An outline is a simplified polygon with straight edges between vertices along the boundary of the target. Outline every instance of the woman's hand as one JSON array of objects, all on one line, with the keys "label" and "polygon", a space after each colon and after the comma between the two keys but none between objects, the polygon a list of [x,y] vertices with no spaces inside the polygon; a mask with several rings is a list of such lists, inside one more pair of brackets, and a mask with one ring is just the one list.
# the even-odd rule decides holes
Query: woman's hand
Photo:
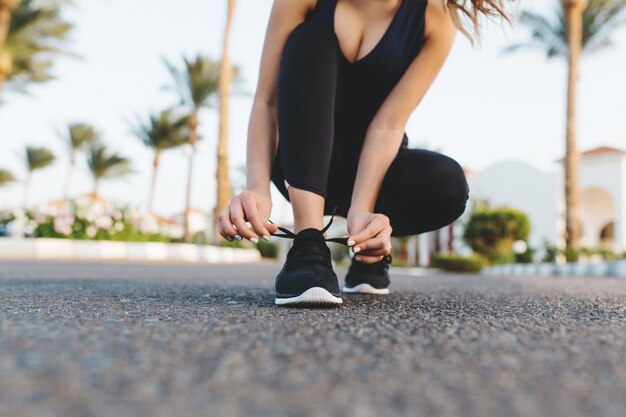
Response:
[{"label": "woman's hand", "polygon": [[381,261],[384,256],[389,254],[391,250],[391,244],[390,242],[392,229],[388,217],[382,214],[368,212],[367,210],[350,209],[347,218],[347,227],[350,234],[348,240],[348,244],[352,249],[355,254],[355,259],[363,263],[373,263]]},{"label": "woman's hand", "polygon": [[[259,236],[269,241],[270,233],[275,233],[278,229],[276,225],[269,223],[269,217],[271,212],[272,204],[270,195],[249,190],[246,190],[231,199],[229,206],[224,209],[219,215],[217,221],[218,232],[227,240],[231,241],[234,239],[240,240],[245,237],[256,244],[259,240]],[[250,224],[250,226],[246,223],[246,219]]]}]

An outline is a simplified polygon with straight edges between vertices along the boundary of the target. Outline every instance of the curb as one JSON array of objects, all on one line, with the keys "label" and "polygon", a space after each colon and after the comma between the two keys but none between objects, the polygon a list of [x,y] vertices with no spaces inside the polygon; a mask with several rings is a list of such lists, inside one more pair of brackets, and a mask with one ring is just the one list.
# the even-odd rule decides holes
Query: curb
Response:
[{"label": "curb", "polygon": [[483,270],[482,274],[497,276],[507,275],[520,276],[525,275],[548,276],[580,276],[626,278],[626,260],[588,263],[566,263],[562,264],[550,263],[514,264],[506,264],[488,267]]},{"label": "curb", "polygon": [[257,249],[246,249],[179,243],[139,242],[96,241],[44,238],[19,239],[11,238],[0,238],[0,259],[11,259],[106,260],[149,261],[175,261],[195,263],[242,263],[255,262],[261,260],[261,256]]}]

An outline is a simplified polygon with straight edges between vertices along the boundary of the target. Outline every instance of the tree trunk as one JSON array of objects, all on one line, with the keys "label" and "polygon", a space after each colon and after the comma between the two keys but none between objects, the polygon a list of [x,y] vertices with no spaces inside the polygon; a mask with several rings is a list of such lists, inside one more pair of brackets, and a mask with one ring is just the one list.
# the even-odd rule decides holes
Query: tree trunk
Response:
[{"label": "tree trunk", "polygon": [[99,186],[99,180],[100,179],[96,178],[94,180],[94,186],[93,191],[92,200],[96,200],[98,196]]},{"label": "tree trunk", "polygon": [[189,125],[190,133],[189,144],[191,147],[191,152],[189,156],[187,186],[185,204],[185,210],[183,216],[183,238],[188,243],[191,239],[189,227],[189,220],[191,204],[192,183],[194,159],[196,150],[197,132],[199,121],[196,112],[189,119]]},{"label": "tree trunk", "polygon": [[73,173],[75,164],[75,156],[73,152],[72,153],[69,164],[68,169],[68,171],[64,187],[63,194],[63,200],[65,201],[69,200],[69,194],[71,183]]},{"label": "tree trunk", "polygon": [[[223,54],[220,63],[219,88],[219,109],[220,115],[217,154],[217,168],[216,172],[217,188],[216,205],[213,214],[212,223],[215,229],[216,222],[218,214],[227,206],[232,195],[232,188],[229,175],[229,162],[228,153],[229,131],[229,102],[233,73],[229,57],[229,45],[231,28],[235,7],[236,0],[228,0],[227,16],[223,42]],[[217,237],[217,232],[214,230],[213,236]]]},{"label": "tree trunk", "polygon": [[586,0],[562,0],[566,19],[568,48],[568,67],[566,141],[566,151],[564,163],[565,179],[565,188],[566,224],[565,237],[567,248],[578,249],[580,236],[580,192],[578,187],[579,163],[580,157],[577,148],[576,114],[577,86],[579,75],[579,60],[582,47],[582,19],[583,11],[586,6]]},{"label": "tree trunk", "polygon": [[26,175],[26,177],[24,183],[24,188],[23,205],[23,209],[27,211],[29,200],[29,196],[30,186],[32,173],[30,170]]},{"label": "tree trunk", "polygon": [[153,169],[150,187],[148,201],[148,212],[152,214],[153,212],[153,206],[155,193],[157,176],[158,170],[160,163],[160,150],[156,150],[155,153],[153,163]]}]

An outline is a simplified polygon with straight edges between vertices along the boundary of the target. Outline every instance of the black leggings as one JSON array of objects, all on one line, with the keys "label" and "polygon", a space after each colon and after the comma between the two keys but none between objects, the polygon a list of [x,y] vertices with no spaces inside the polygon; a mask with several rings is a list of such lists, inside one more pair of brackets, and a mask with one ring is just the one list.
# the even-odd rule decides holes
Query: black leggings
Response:
[{"label": "black leggings", "polygon": [[[289,202],[289,195],[285,184],[316,193],[325,198],[324,214],[330,214],[336,206],[336,214],[345,217],[350,206],[359,155],[346,155],[334,140],[335,124],[341,122],[335,119],[335,103],[338,84],[338,46],[334,33],[318,22],[303,22],[294,29],[287,39],[281,59],[277,89],[277,98],[279,141],[277,154],[272,167],[272,181]],[[469,194],[469,189],[463,169],[454,159],[440,153],[422,149],[411,149],[406,146],[406,138],[385,175],[373,212],[388,215],[395,236],[413,235],[438,229],[453,222],[464,212]]]}]

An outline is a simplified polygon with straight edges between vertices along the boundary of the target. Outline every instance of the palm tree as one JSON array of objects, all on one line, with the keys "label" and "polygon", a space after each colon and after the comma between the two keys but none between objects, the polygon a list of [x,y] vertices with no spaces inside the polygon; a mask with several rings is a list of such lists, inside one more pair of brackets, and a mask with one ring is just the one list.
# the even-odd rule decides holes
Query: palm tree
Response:
[{"label": "palm tree", "polygon": [[49,166],[55,161],[55,156],[49,149],[42,147],[27,146],[25,153],[25,161],[27,170],[27,174],[24,183],[24,200],[23,205],[26,209],[28,204],[29,191],[32,174],[36,171]]},{"label": "palm tree", "polygon": [[[229,140],[229,101],[233,76],[233,69],[230,63],[229,52],[229,44],[232,24],[236,2],[236,0],[228,0],[228,4],[226,22],[223,41],[223,52],[220,64],[219,89],[219,113],[220,117],[218,137],[217,154],[217,167],[216,172],[217,188],[216,205],[213,211],[212,224],[216,224],[217,216],[228,204],[232,194],[232,185],[230,180],[229,171],[228,144]],[[217,232],[212,234],[217,237]]]},{"label": "palm tree", "polygon": [[626,0],[561,0],[561,5],[548,17],[530,12],[523,12],[520,16],[520,22],[530,29],[531,35],[529,41],[512,45],[504,50],[509,52],[525,48],[542,49],[548,58],[557,57],[566,60],[568,67],[566,129],[565,181],[566,227],[565,237],[568,248],[575,248],[579,247],[580,231],[580,194],[578,186],[579,154],[577,150],[576,113],[577,85],[579,78],[579,63],[580,57],[597,51],[610,45],[612,32],[624,21],[623,17],[626,4]]},{"label": "palm tree", "polygon": [[16,181],[16,179],[12,173],[11,171],[4,169],[0,169],[0,187],[2,187],[10,183],[12,183]]},{"label": "palm tree", "polygon": [[11,19],[11,15],[17,6],[18,4],[18,0],[0,0],[0,47],[5,43],[9,32],[9,28]]},{"label": "palm tree", "polygon": [[98,197],[99,184],[102,179],[110,179],[122,177],[132,173],[131,164],[130,160],[116,153],[110,153],[104,144],[97,142],[90,147],[87,158],[88,165],[94,181],[94,187],[92,195],[94,199]]},{"label": "palm tree", "polygon": [[53,57],[63,52],[60,46],[67,40],[73,25],[63,19],[61,9],[66,0],[50,0],[46,1],[30,0],[0,0],[0,89],[7,81],[15,90],[26,92],[26,84],[47,82],[53,78],[50,71],[53,65]]},{"label": "palm tree", "polygon": [[183,57],[183,66],[182,70],[165,60],[165,63],[174,81],[173,89],[179,94],[181,104],[190,115],[188,119],[189,137],[187,143],[190,147],[188,168],[184,218],[184,238],[187,242],[190,238],[189,231],[189,215],[191,196],[193,166],[197,143],[199,139],[198,132],[199,121],[198,114],[201,108],[214,105],[213,101],[217,92],[219,83],[219,64],[210,59],[199,55],[193,61]]},{"label": "palm tree", "polygon": [[100,134],[90,125],[83,123],[73,123],[68,126],[67,134],[63,139],[67,144],[70,155],[70,160],[63,195],[64,200],[68,200],[70,186],[78,152],[83,151],[89,146],[100,139]]},{"label": "palm tree", "polygon": [[165,150],[175,148],[187,143],[188,139],[188,117],[175,115],[173,110],[169,109],[163,111],[159,114],[149,116],[147,123],[139,123],[133,130],[134,135],[142,141],[147,146],[153,149],[154,153],[153,162],[153,169],[148,200],[148,210],[151,214],[153,210],[153,203],[158,169],[159,169],[161,153]]}]

